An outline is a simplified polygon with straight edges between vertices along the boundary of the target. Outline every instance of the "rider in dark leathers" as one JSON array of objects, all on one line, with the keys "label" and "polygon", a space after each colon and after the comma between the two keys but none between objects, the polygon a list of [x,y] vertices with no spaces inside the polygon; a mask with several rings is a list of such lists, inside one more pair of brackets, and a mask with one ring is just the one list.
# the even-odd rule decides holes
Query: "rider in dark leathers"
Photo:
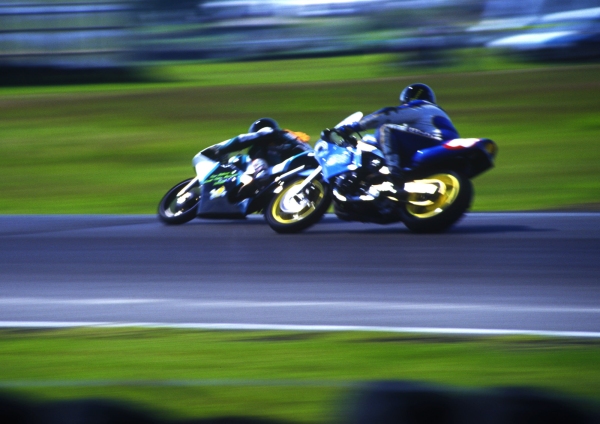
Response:
[{"label": "rider in dark leathers", "polygon": [[304,138],[305,134],[290,131],[281,129],[275,120],[268,118],[262,118],[252,123],[248,133],[239,135],[205,150],[209,154],[215,157],[249,148],[248,154],[251,159],[263,159],[269,166],[273,166],[294,155],[311,149]]},{"label": "rider in dark leathers", "polygon": [[400,94],[400,105],[395,107],[386,107],[364,117],[360,121],[341,128],[345,132],[352,132],[376,129],[376,137],[383,151],[390,174],[390,178],[395,185],[402,187],[404,182],[404,175],[401,158],[401,145],[411,139],[429,143],[440,142],[460,137],[446,112],[436,104],[435,94],[426,84],[416,83],[406,87]]},{"label": "rider in dark leathers", "polygon": [[243,197],[255,188],[255,186],[260,185],[260,181],[268,176],[270,167],[282,162],[290,157],[312,149],[307,142],[309,138],[306,134],[281,129],[276,121],[270,118],[262,118],[252,123],[248,133],[240,135],[203,150],[203,154],[214,159],[219,158],[226,154],[243,150],[249,147],[248,154],[251,160],[244,173],[252,178],[242,178],[236,182],[237,187],[236,194],[237,198]]}]

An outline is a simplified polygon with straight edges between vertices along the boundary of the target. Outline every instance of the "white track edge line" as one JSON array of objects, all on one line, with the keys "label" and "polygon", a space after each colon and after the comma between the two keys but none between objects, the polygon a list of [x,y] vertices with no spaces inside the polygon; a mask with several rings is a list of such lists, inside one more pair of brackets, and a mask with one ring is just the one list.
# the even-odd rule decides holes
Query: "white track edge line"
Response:
[{"label": "white track edge line", "polygon": [[486,336],[516,335],[558,337],[593,338],[600,338],[600,332],[590,331],[568,331],[534,330],[467,328],[418,327],[372,326],[334,325],[301,325],[267,324],[217,323],[160,323],[138,322],[70,322],[48,321],[0,321],[0,328],[6,329],[15,328],[27,328],[54,329],[84,327],[107,328],[122,328],[129,327],[152,328],[190,329],[207,330],[252,330],[275,331],[322,331],[327,332],[348,331],[411,333],[433,334]]}]

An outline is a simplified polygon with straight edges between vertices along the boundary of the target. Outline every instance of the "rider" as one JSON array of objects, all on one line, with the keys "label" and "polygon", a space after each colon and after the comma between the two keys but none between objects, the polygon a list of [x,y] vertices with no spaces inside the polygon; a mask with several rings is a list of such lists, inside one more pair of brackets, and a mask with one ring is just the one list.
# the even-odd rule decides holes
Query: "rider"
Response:
[{"label": "rider", "polygon": [[270,118],[260,118],[251,124],[248,133],[239,135],[233,138],[203,150],[202,154],[216,160],[226,154],[249,148],[248,152],[251,162],[244,174],[252,178],[240,178],[241,185],[237,191],[240,195],[242,190],[247,191],[245,186],[269,175],[269,168],[281,162],[290,157],[312,149],[308,143],[310,137],[303,133],[281,129],[276,121]]},{"label": "rider", "polygon": [[276,121],[270,118],[261,118],[252,123],[249,129],[248,133],[239,135],[233,138],[208,148],[203,151],[204,155],[215,158],[250,147],[248,154],[251,159],[263,159],[269,166],[273,166],[294,155],[311,149],[307,142],[310,137],[303,133],[299,133],[281,129]]},{"label": "rider", "polygon": [[390,178],[396,186],[403,187],[405,179],[401,161],[401,150],[403,144],[410,140],[425,143],[435,143],[460,137],[446,112],[437,105],[435,95],[432,89],[423,83],[415,83],[404,88],[399,97],[400,102],[399,106],[383,108],[364,117],[358,121],[339,129],[347,133],[373,129],[377,129],[376,136],[386,159],[387,166],[390,171]]}]

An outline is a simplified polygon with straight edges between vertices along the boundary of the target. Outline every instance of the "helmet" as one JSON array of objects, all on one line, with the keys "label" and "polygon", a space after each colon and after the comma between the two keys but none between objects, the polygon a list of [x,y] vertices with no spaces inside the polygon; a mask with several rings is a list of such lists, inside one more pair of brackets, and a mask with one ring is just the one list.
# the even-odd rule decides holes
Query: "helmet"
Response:
[{"label": "helmet", "polygon": [[274,120],[270,118],[262,118],[252,123],[252,124],[249,129],[250,134],[251,133],[256,132],[263,128],[267,128],[267,127],[271,128],[275,130],[279,128],[278,123]]},{"label": "helmet", "polygon": [[432,103],[436,103],[435,95],[432,89],[428,86],[424,84],[420,83],[416,83],[410,85],[403,89],[401,93],[399,98],[401,103],[407,103],[413,100],[423,100]]}]

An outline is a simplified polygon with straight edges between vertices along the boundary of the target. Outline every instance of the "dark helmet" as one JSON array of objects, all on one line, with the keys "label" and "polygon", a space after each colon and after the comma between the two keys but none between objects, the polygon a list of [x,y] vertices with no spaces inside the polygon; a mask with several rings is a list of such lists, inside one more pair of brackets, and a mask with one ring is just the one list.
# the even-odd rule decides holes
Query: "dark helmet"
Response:
[{"label": "dark helmet", "polygon": [[403,89],[401,93],[399,98],[401,103],[407,103],[414,100],[423,100],[435,104],[436,100],[435,95],[432,89],[428,86],[424,84],[420,83],[416,83],[410,85]]},{"label": "dark helmet", "polygon": [[256,132],[263,128],[267,128],[268,127],[274,129],[274,130],[279,129],[278,123],[274,120],[270,118],[262,118],[252,123],[252,124],[249,129],[250,134],[251,133]]}]

